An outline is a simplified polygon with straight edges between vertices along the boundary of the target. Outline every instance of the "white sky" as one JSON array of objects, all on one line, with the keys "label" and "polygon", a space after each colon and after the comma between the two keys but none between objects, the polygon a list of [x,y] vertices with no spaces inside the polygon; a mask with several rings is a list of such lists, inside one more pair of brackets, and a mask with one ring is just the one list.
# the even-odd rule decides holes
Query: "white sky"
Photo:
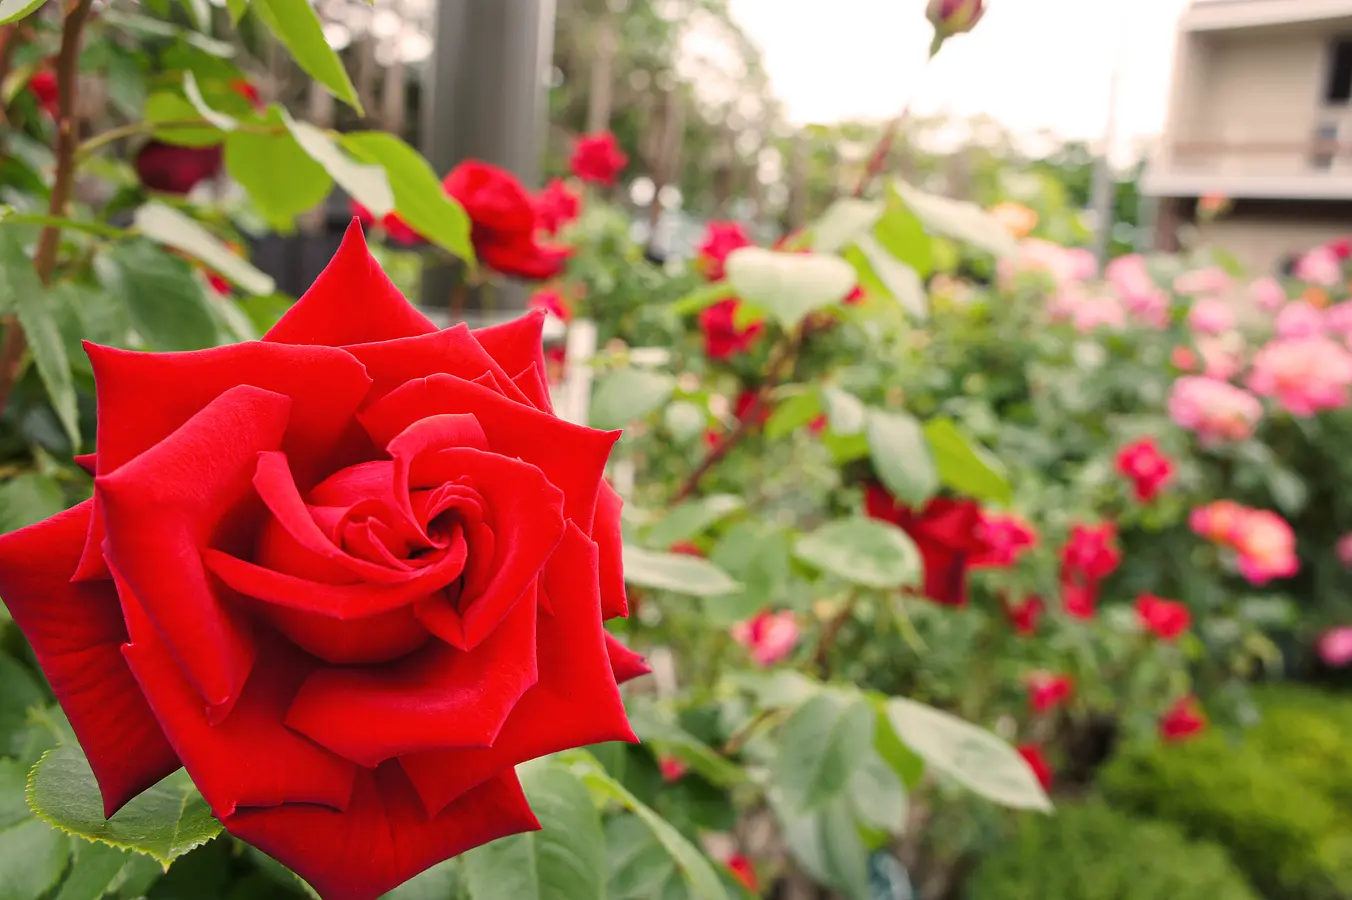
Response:
[{"label": "white sky", "polygon": [[1047,129],[1064,138],[1099,139],[1105,129],[1112,64],[1120,51],[1124,62],[1118,103],[1120,139],[1157,134],[1162,126],[1167,100],[1175,25],[1188,0],[990,0],[989,11],[974,32],[951,39],[927,71],[921,72],[932,32],[924,17],[925,0],[731,0],[732,15],[762,48],[774,91],[795,123],[825,122],[854,117],[881,119],[895,114],[909,99],[916,113],[988,114],[1018,134]]}]

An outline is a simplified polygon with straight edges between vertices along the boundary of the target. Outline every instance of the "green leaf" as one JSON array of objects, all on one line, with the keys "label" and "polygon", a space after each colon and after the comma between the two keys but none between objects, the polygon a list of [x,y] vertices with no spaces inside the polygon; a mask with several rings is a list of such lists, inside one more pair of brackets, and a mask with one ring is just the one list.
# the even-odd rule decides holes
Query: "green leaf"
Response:
[{"label": "green leaf", "polygon": [[891,834],[900,834],[904,828],[907,812],[907,795],[901,779],[893,768],[871,747],[870,752],[852,774],[848,788],[850,805],[859,821],[873,828]]},{"label": "green leaf", "polygon": [[29,718],[29,710],[42,706],[44,698],[37,681],[26,668],[0,651],[0,755],[15,756],[20,755],[27,737],[23,729]]},{"label": "green leaf", "polygon": [[929,229],[1000,257],[1009,257],[1018,254],[1017,245],[1006,229],[976,204],[927,193],[895,180],[891,185],[897,198],[917,216]]},{"label": "green leaf", "polygon": [[67,743],[44,755],[28,777],[28,804],[40,818],[61,830],[87,840],[146,854],[167,867],[174,859],[215,838],[222,829],[186,773],[179,770],[132,800],[109,820],[104,817],[102,799],[86,758],[77,744]]},{"label": "green leaf", "polygon": [[150,348],[160,351],[192,350],[214,346],[218,342],[216,325],[206,306],[208,302],[202,284],[193,274],[187,262],[146,241],[119,243],[95,258],[95,271],[106,294],[125,307],[133,327]]},{"label": "green leaf", "polygon": [[29,819],[0,832],[0,877],[0,900],[39,900],[59,881],[69,859],[70,839],[37,819]]},{"label": "green leaf", "polygon": [[145,118],[146,92],[145,80],[136,54],[115,44],[108,43],[109,52],[107,82],[109,98],[114,107],[127,118],[137,120]]},{"label": "green leaf", "polygon": [[176,93],[161,91],[150,95],[146,101],[144,115],[147,122],[152,125],[152,136],[158,140],[174,145],[190,147],[205,147],[220,144],[226,135],[219,129],[206,124],[185,126],[184,123],[198,123],[204,118],[190,101]]},{"label": "green leaf", "polygon": [[792,714],[777,734],[778,753],[775,758],[773,776],[785,802],[794,812],[805,813],[817,810],[845,790],[856,770],[872,752],[876,716],[868,702],[859,696],[845,696],[835,693],[822,693],[807,701]]},{"label": "green leaf", "polygon": [[1309,491],[1305,483],[1298,474],[1279,465],[1273,464],[1264,468],[1264,474],[1269,492],[1276,506],[1287,516],[1298,516],[1307,506],[1309,499]]},{"label": "green leaf", "polygon": [[473,264],[475,257],[470,237],[471,225],[469,218],[460,204],[446,194],[433,170],[417,151],[396,136],[383,132],[370,131],[345,134],[340,137],[341,146],[358,159],[384,168],[395,198],[395,211],[415,231],[459,258]]},{"label": "green leaf", "polygon": [[939,488],[939,476],[920,424],[915,418],[904,412],[889,412],[875,409],[869,411],[866,431],[873,467],[891,494],[911,506],[918,507],[931,497]]},{"label": "green leaf", "polygon": [[707,411],[702,407],[692,402],[681,400],[668,405],[663,416],[664,427],[680,442],[691,442],[706,430],[708,419]]},{"label": "green leaf", "polygon": [[75,862],[69,875],[65,880],[55,900],[99,900],[108,892],[127,864],[129,857],[125,851],[107,845],[76,841],[74,845]]},{"label": "green leaf", "polygon": [[886,717],[899,738],[928,764],[950,776],[974,792],[997,803],[1014,808],[1050,811],[1052,807],[1035,775],[1020,755],[1009,745],[991,733],[946,713],[903,698],[892,698],[886,702]]},{"label": "green leaf", "polygon": [[862,433],[866,427],[868,412],[864,404],[851,394],[832,386],[828,386],[822,389],[822,397],[831,431],[838,436],[847,436]]},{"label": "green leaf", "polygon": [[705,597],[726,594],[738,589],[739,585],[720,569],[705,559],[682,554],[662,553],[626,545],[623,552],[625,580],[630,584],[695,596]]},{"label": "green leaf", "polygon": [[[227,171],[247,192],[261,215],[278,230],[291,231],[296,217],[323,202],[331,190],[332,180],[324,168],[303,150],[289,131],[282,130],[268,133],[239,131],[228,132],[225,141],[224,158]],[[275,106],[268,113],[266,123],[281,126],[281,116]]]},{"label": "green leaf", "polygon": [[790,397],[776,404],[765,426],[765,437],[771,441],[778,441],[799,428],[809,423],[822,413],[822,402],[820,394],[814,390],[808,390]]},{"label": "green leaf", "polygon": [[629,710],[630,725],[645,746],[657,753],[674,756],[687,763],[694,770],[714,784],[726,787],[744,782],[745,777],[741,769],[667,717],[662,715],[650,704],[635,703]]},{"label": "green leaf", "polygon": [[696,313],[723,300],[735,297],[736,293],[733,287],[725,281],[721,281],[704,285],[672,303],[671,308],[672,312],[680,317]]},{"label": "green leaf", "polygon": [[546,762],[521,768],[522,784],[543,830],[509,837],[469,851],[462,858],[471,900],[605,900],[606,845],[600,817],[585,783],[561,765]]},{"label": "green leaf", "polygon": [[238,25],[241,20],[248,9],[248,4],[249,0],[226,0],[226,4],[232,25]]},{"label": "green leaf", "polygon": [[928,234],[922,221],[894,195],[889,200],[886,211],[874,227],[872,236],[879,247],[892,257],[904,264],[920,278],[926,278],[934,269],[934,259],[933,240]]},{"label": "green leaf", "polygon": [[212,108],[203,97],[197,83],[194,73],[190,70],[185,70],[183,74],[183,87],[186,98],[198,115],[222,131],[231,131],[238,127],[238,122],[233,118]]},{"label": "green leaf", "polygon": [[383,896],[380,900],[444,900],[461,896],[458,888],[461,882],[460,873],[460,858],[453,858],[426,870]]},{"label": "green leaf", "polygon": [[675,389],[676,379],[672,375],[637,369],[622,369],[609,374],[600,379],[591,402],[589,415],[591,427],[603,430],[618,429],[646,416],[668,401]]},{"label": "green leaf", "polygon": [[847,197],[834,201],[812,227],[812,251],[820,253],[837,253],[868,233],[884,212],[884,204],[877,201],[869,201]]},{"label": "green leaf", "polygon": [[880,521],[858,517],[834,520],[798,540],[794,551],[798,558],[821,570],[851,583],[878,589],[892,589],[918,584],[922,569],[921,557],[912,539],[897,527]]},{"label": "green leaf", "polygon": [[730,254],[726,263],[727,281],[745,303],[764,310],[786,329],[794,328],[813,311],[841,302],[856,286],[856,275],[852,267],[842,259],[833,255],[779,253],[755,247],[740,248]]},{"label": "green leaf", "polygon": [[148,16],[106,8],[100,11],[99,18],[108,25],[144,36],[180,40],[211,56],[227,59],[235,54],[235,48],[232,44],[212,38],[189,28],[185,28]]},{"label": "green leaf", "polygon": [[728,896],[715,872],[704,855],[672,826],[607,773],[588,755],[582,755],[589,763],[584,769],[583,780],[594,790],[619,802],[643,821],[666,850],[682,873],[694,897],[704,900],[728,900]]},{"label": "green leaf", "polygon": [[982,447],[968,440],[951,420],[945,418],[931,419],[924,425],[924,432],[935,461],[941,483],[960,493],[979,499],[1007,504],[1012,497],[1012,490],[1001,463]]},{"label": "green leaf", "polygon": [[253,0],[252,9],[273,34],[280,40],[303,70],[355,110],[358,115],[365,115],[361,103],[340,59],[325,38],[320,20],[309,0]]},{"label": "green leaf", "polygon": [[0,485],[0,533],[7,533],[43,520],[65,509],[67,505],[59,483],[53,478],[33,473],[25,473],[14,477]]},{"label": "green leaf", "polygon": [[924,283],[914,269],[889,255],[871,235],[863,235],[856,241],[856,245],[883,286],[909,316],[918,321],[922,321],[928,317],[928,300]]},{"label": "green leaf", "polygon": [[27,767],[17,759],[0,758],[0,830],[29,818],[29,812],[25,797],[25,789],[27,773]]},{"label": "green leaf", "polygon": [[44,4],[47,0],[0,0],[0,26],[21,20],[35,12]]},{"label": "green leaf", "polygon": [[731,527],[715,546],[710,556],[711,561],[739,582],[739,590],[704,603],[704,613],[708,624],[716,627],[727,626],[750,617],[765,607],[782,602],[788,593],[792,562],[792,548],[786,533],[779,529],[768,529],[748,523],[740,523]]},{"label": "green leaf", "polygon": [[80,444],[79,417],[76,394],[69,361],[60,331],[53,298],[43,287],[14,229],[0,229],[0,309],[16,310],[41,380],[72,447],[78,448]]},{"label": "green leaf", "polygon": [[195,221],[177,210],[162,203],[152,202],[137,208],[134,219],[135,227],[148,238],[191,255],[251,295],[270,295],[276,289],[274,280],[234,253],[222,242]]},{"label": "green leaf", "polygon": [[307,123],[296,121],[283,110],[281,114],[292,135],[303,150],[322,166],[339,186],[356,201],[366,207],[378,220],[395,209],[395,198],[385,171],[381,166],[355,162],[323,131]]},{"label": "green leaf", "polygon": [[794,858],[811,874],[825,884],[843,893],[848,900],[868,900],[868,851],[861,838],[847,799],[843,795],[817,813],[807,815],[781,814],[785,839]]},{"label": "green leaf", "polygon": [[742,498],[732,495],[712,495],[679,504],[662,519],[648,528],[645,540],[650,546],[661,549],[670,548],[673,544],[699,536],[716,523],[745,508]]},{"label": "green leaf", "polygon": [[684,883],[670,855],[652,832],[636,817],[629,814],[610,817],[605,826],[609,872],[607,887],[607,900],[665,900],[667,887],[674,882],[678,888],[684,888]]}]

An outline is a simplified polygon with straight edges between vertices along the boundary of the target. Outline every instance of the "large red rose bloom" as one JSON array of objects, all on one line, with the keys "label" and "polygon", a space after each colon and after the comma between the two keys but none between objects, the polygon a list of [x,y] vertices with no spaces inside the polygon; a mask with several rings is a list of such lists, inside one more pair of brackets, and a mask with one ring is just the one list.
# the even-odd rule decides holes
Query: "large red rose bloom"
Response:
[{"label": "large red rose bloom", "polygon": [[471,160],[460,164],[442,180],[445,192],[462,205],[472,222],[472,240],[476,254],[491,268],[505,275],[531,280],[546,280],[561,273],[571,253],[571,248],[540,244],[537,239],[537,210],[531,197],[518,180],[507,171],[478,161]]},{"label": "large red rose bloom", "polygon": [[866,488],[865,500],[867,516],[897,525],[913,539],[922,556],[924,569],[924,596],[942,605],[963,606],[967,603],[967,574],[977,558],[989,549],[982,535],[980,507],[973,501],[936,497],[918,511],[897,502],[881,484],[869,484]]},{"label": "large red rose bloom", "polygon": [[94,498],[36,525],[0,537],[0,592],[57,695],[98,780],[108,814],[182,765],[226,829],[293,868],[328,900],[372,900],[433,864],[490,840],[537,827],[513,766],[562,749],[633,737],[616,684],[647,668],[602,628],[603,619],[627,614],[621,565],[620,502],[601,475],[617,435],[569,424],[553,416],[545,386],[540,312],[488,330],[438,329],[406,302],[374,263],[355,224],[332,263],[263,341],[182,353],[138,353],[88,345],[99,397]]}]

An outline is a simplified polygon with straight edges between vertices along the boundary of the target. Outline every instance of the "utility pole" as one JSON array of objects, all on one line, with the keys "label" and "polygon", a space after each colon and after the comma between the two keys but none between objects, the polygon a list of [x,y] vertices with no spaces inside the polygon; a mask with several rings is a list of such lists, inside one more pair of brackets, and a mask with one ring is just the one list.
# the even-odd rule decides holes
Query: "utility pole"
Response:
[{"label": "utility pole", "polygon": [[1129,43],[1130,15],[1123,15],[1119,28],[1117,45],[1109,85],[1106,122],[1103,137],[1103,147],[1094,172],[1092,206],[1096,214],[1095,252],[1100,271],[1106,267],[1111,245],[1111,238],[1115,216],[1116,183],[1112,169],[1111,156],[1117,139],[1119,94]]},{"label": "utility pole", "polygon": [[[421,100],[423,153],[439,176],[471,157],[511,171],[531,190],[539,187],[547,123],[547,89],[545,76],[552,64],[556,0],[438,0],[434,28],[434,47]],[[459,276],[456,266],[428,266],[423,275],[421,304],[434,308],[449,307]],[[469,295],[465,308],[509,313],[525,309],[529,291],[522,284],[512,283],[492,288],[492,298]]]}]

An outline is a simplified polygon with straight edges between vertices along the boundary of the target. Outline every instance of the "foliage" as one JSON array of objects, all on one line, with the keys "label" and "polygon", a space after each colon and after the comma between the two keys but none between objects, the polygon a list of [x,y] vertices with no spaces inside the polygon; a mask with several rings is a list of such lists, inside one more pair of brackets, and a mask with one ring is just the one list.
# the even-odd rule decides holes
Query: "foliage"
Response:
[{"label": "foliage", "polygon": [[1022,820],[1014,837],[980,862],[964,894],[968,900],[1147,900],[1164,897],[1210,897],[1216,900],[1254,900],[1256,896],[1220,846],[1187,840],[1181,832],[1167,824],[1134,819],[1098,802],[1063,806],[1053,818],[1029,817]]}]

